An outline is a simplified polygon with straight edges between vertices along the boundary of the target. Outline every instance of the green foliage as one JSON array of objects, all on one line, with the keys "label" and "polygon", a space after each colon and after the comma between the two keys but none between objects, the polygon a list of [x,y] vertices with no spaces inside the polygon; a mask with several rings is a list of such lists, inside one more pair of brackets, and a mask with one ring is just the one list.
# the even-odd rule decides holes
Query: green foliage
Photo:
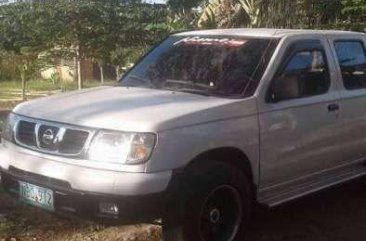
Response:
[{"label": "green foliage", "polygon": [[203,28],[243,27],[259,27],[282,28],[310,28],[314,29],[333,28],[363,31],[366,26],[366,0],[281,0],[277,1],[267,0],[208,0],[204,8],[198,22],[198,27]]},{"label": "green foliage", "polygon": [[166,9],[161,8],[156,6],[143,4],[139,1],[122,1],[108,0],[104,1],[94,0],[61,0],[55,10],[60,15],[64,14],[65,23],[63,28],[64,36],[61,40],[57,40],[61,50],[63,50],[64,57],[71,54],[72,58],[75,51],[67,54],[67,50],[78,49],[81,58],[86,58],[93,59],[101,65],[106,64],[121,65],[125,64],[128,59],[136,59],[132,56],[127,56],[121,52],[135,53],[154,44],[168,34],[168,30],[165,24],[167,15]]},{"label": "green foliage", "polygon": [[198,27],[202,28],[233,27],[262,27],[265,20],[269,18],[265,14],[272,12],[268,10],[275,5],[277,5],[280,1],[276,3],[274,1],[254,0],[210,0],[206,5],[198,22]]},{"label": "green foliage", "polygon": [[342,9],[342,13],[345,14],[352,14],[356,17],[364,18],[366,15],[366,4],[365,0],[343,0],[341,4],[345,7]]},{"label": "green foliage", "polygon": [[200,15],[200,10],[205,4],[205,0],[167,0],[167,4],[169,8],[169,12],[167,21],[168,23],[168,30],[171,32],[178,32],[190,30],[195,29],[198,20]]},{"label": "green foliage", "polygon": [[170,8],[175,12],[188,12],[192,10],[194,8],[196,8],[202,5],[205,1],[203,0],[168,0],[167,3]]},{"label": "green foliage", "polygon": [[343,16],[343,21],[339,24],[338,25],[345,29],[350,29],[358,31],[366,31],[366,1],[364,0],[342,0],[342,5],[343,7],[341,12]]},{"label": "green foliage", "polygon": [[223,8],[224,4],[223,0],[212,0],[208,2],[208,3],[205,7],[199,19],[198,23],[198,27],[203,28],[214,28],[218,27],[218,22],[217,18],[219,17],[220,12],[224,12]]},{"label": "green foliage", "polygon": [[166,24],[167,18],[167,10],[154,5],[148,5],[136,3],[125,5],[126,4],[111,5],[109,19],[108,28],[109,36],[108,45],[104,44],[99,45],[103,48],[107,46],[111,47],[105,55],[110,57],[110,60],[113,65],[118,65],[123,66],[128,62],[133,61],[147,49],[158,42],[169,34],[169,30]]},{"label": "green foliage", "polygon": [[11,4],[0,8],[0,15],[2,18],[0,25],[0,51],[2,59],[12,59],[15,64],[15,71],[22,80],[23,92],[23,99],[25,99],[25,91],[26,81],[27,81],[37,75],[42,68],[46,66],[48,56],[47,51],[50,47],[48,27],[49,22],[47,16],[49,9],[40,4],[32,4],[25,2],[21,2],[19,3]]},{"label": "green foliage", "polygon": [[15,4],[0,6],[0,79],[23,79],[27,81],[38,78],[39,70],[53,64],[60,58],[69,59],[75,58],[92,60],[101,66],[108,65],[115,65],[117,73],[123,67],[131,64],[148,49],[172,32],[190,30],[198,28],[249,27],[291,28],[332,28],[364,31],[366,24],[366,0],[360,0],[212,0],[167,0],[167,6],[145,4],[140,0],[45,0],[41,1],[21,1]]},{"label": "green foliage", "polygon": [[1,71],[0,77],[5,79],[14,78],[14,72],[18,73],[18,77],[28,80],[37,77],[39,70],[53,63],[60,58],[73,60],[73,58],[93,60],[101,66],[106,65],[114,65],[119,68],[136,60],[144,51],[164,38],[173,30],[168,20],[168,9],[159,5],[142,4],[141,0],[108,0],[104,1],[96,0],[46,0],[44,1],[34,1],[33,3],[21,2],[0,7],[0,62]]}]

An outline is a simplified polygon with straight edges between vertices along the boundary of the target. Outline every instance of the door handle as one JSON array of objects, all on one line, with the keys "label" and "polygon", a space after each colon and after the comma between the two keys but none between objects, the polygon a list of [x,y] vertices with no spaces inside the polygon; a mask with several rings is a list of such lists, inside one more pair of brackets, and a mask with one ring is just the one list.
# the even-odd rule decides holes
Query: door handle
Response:
[{"label": "door handle", "polygon": [[339,110],[340,108],[339,104],[333,103],[334,104],[329,104],[328,107],[328,111],[330,112],[334,112]]}]

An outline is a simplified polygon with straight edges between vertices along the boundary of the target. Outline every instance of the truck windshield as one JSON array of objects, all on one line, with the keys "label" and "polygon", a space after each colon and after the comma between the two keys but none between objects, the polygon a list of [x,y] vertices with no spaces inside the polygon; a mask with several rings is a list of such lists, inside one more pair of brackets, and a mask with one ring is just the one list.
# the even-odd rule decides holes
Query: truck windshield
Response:
[{"label": "truck windshield", "polygon": [[250,38],[223,36],[172,36],[163,42],[153,50],[122,78],[120,85],[124,86],[137,87],[153,88],[193,93],[202,95],[235,96],[249,96],[253,95],[273,53],[275,46],[273,39]]}]

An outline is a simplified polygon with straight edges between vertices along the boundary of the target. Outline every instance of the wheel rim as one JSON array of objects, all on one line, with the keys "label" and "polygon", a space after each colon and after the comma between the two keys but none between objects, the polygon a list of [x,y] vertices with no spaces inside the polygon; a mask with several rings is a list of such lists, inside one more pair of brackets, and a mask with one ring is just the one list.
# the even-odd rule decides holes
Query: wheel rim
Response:
[{"label": "wheel rim", "polygon": [[239,193],[235,188],[228,185],[224,185],[218,187],[211,192],[207,197],[202,207],[200,219],[199,229],[202,241],[233,241],[238,233],[242,220],[243,211],[242,208],[242,202],[241,197]]}]

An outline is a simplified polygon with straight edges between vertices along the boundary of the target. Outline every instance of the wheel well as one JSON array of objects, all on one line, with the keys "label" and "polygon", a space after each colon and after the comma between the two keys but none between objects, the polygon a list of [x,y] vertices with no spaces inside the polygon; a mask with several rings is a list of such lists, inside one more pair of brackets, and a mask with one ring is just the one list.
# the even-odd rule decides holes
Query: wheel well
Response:
[{"label": "wheel well", "polygon": [[246,176],[253,187],[254,189],[254,184],[252,167],[251,166],[250,161],[246,154],[239,149],[231,147],[221,147],[223,148],[218,148],[207,151],[203,153],[202,153],[192,160],[188,167],[192,165],[194,165],[203,161],[215,160],[224,162],[234,166],[240,169]]},{"label": "wheel well", "polygon": [[224,162],[234,167],[239,169],[247,178],[250,185],[253,201],[255,201],[257,197],[257,192],[255,183],[254,183],[252,167],[249,159],[245,153],[239,149],[230,147],[223,147],[210,150],[200,154],[193,159],[188,165],[183,168],[175,170],[173,173],[172,181],[170,183],[168,189],[168,200],[172,201],[173,205],[176,205],[176,201],[181,199],[185,188],[184,184],[187,183],[187,177],[189,181],[189,173],[193,172],[199,168],[203,163],[211,161],[215,161]]}]

